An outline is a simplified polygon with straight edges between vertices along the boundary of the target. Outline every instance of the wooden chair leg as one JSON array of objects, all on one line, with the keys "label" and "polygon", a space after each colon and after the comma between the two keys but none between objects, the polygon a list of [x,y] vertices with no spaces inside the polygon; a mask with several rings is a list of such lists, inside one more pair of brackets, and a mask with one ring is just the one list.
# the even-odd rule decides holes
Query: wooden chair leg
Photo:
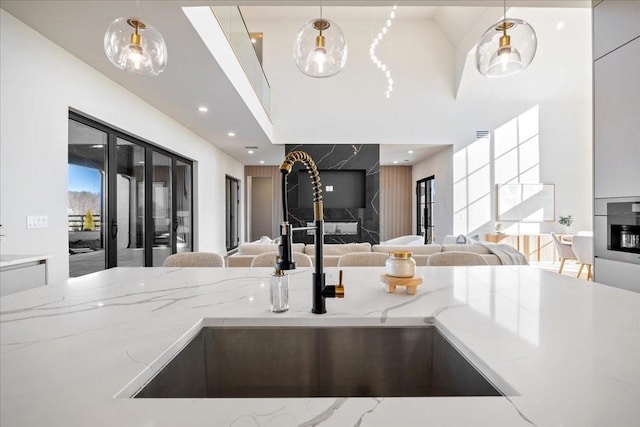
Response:
[{"label": "wooden chair leg", "polygon": [[558,274],[562,274],[562,272],[564,265],[566,259],[563,257],[562,256],[561,261],[560,267],[558,273]]},{"label": "wooden chair leg", "polygon": [[592,269],[592,265],[590,264],[588,264],[587,267],[588,277],[587,275],[587,280],[593,281]]},{"label": "wooden chair leg", "polygon": [[585,265],[586,264],[581,263],[581,264],[576,277],[579,278],[580,278],[582,272]]}]

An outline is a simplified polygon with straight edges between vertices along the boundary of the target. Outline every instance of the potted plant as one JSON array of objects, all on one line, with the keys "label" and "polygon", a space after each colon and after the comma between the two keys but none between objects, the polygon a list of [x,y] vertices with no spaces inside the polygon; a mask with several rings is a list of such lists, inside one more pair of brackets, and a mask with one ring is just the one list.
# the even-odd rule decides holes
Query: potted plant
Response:
[{"label": "potted plant", "polygon": [[574,220],[571,214],[570,214],[566,216],[560,216],[558,221],[560,225],[564,226],[564,231],[567,232],[569,231]]},{"label": "potted plant", "polygon": [[91,231],[95,230],[95,224],[93,216],[90,209],[88,209],[83,219],[83,231]]}]

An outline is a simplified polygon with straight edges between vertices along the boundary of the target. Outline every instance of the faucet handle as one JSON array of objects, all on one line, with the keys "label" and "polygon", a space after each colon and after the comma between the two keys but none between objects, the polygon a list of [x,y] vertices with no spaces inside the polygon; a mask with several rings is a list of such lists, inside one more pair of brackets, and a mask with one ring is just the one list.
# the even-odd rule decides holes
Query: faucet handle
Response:
[{"label": "faucet handle", "polygon": [[338,298],[344,298],[345,293],[345,289],[343,283],[343,270],[339,270],[339,283],[336,285],[335,290],[335,297]]}]

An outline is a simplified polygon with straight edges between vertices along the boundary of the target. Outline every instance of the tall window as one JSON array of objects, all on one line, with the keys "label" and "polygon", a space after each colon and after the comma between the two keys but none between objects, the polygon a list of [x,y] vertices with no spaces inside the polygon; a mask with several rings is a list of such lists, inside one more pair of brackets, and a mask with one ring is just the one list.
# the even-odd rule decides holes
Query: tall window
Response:
[{"label": "tall window", "polygon": [[116,266],[159,266],[170,253],[192,250],[192,162],[153,145],[70,111],[69,120],[68,178],[69,264],[70,277],[74,277]]},{"label": "tall window", "polygon": [[416,187],[417,201],[417,234],[424,236],[425,239],[424,244],[434,243],[433,213],[435,193],[435,176],[431,176],[417,181]]},{"label": "tall window", "polygon": [[238,216],[240,199],[239,194],[240,184],[238,179],[226,175],[225,195],[226,197],[225,209],[226,215],[226,247],[228,251],[237,248],[239,243],[239,225]]}]

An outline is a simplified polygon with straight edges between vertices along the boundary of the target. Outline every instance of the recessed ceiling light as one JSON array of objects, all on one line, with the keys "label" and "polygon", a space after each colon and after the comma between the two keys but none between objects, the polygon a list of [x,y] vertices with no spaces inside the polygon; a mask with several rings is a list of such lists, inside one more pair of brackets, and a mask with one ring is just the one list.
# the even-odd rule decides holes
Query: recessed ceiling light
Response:
[{"label": "recessed ceiling light", "polygon": [[264,164],[266,162],[264,160],[260,160],[259,162],[260,164]]},{"label": "recessed ceiling light", "polygon": [[396,161],[393,161],[393,164],[397,164],[398,163],[397,159]]},{"label": "recessed ceiling light", "polygon": [[251,150],[251,149],[247,151],[249,155],[250,154],[253,154],[254,152],[254,150]]},{"label": "recessed ceiling light", "polygon": [[408,150],[409,155],[410,154],[413,154],[415,152],[412,150]]},{"label": "recessed ceiling light", "polygon": [[208,112],[208,108],[205,106],[199,106],[198,109],[198,111],[202,112],[205,113],[203,112]]},{"label": "recessed ceiling light", "polygon": [[234,137],[236,136],[235,132],[230,131],[227,135],[230,137]]},{"label": "recessed ceiling light", "polygon": [[556,27],[558,30],[562,30],[560,29],[564,28],[564,24],[565,25],[564,21],[559,21],[556,25]]}]

